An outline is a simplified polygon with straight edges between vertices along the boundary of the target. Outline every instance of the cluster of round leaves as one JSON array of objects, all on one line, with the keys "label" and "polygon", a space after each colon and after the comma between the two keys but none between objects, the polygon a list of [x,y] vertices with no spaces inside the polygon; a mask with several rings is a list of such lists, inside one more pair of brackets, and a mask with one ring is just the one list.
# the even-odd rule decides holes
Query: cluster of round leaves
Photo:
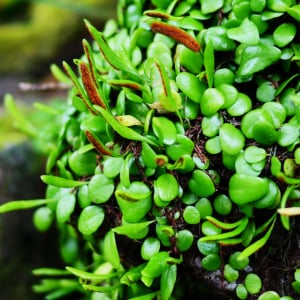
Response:
[{"label": "cluster of round leaves", "polygon": [[[92,270],[108,279],[115,269],[122,275],[121,282],[126,288],[126,298],[138,299],[142,294],[169,300],[176,286],[176,266],[189,259],[189,250],[197,247],[202,267],[209,272],[221,269],[227,282],[236,282],[236,293],[240,300],[261,292],[262,281],[256,274],[248,272],[242,284],[238,274],[249,266],[249,256],[266,244],[277,218],[276,208],[285,208],[287,201],[299,196],[297,170],[300,160],[299,143],[300,109],[299,75],[300,43],[298,30],[300,19],[300,5],[292,0],[228,1],[224,0],[148,1],[123,0],[118,3],[118,21],[109,20],[101,33],[86,20],[86,25],[94,40],[92,45],[83,40],[85,55],[76,61],[80,75],[79,79],[68,64],[63,65],[74,85],[70,93],[69,103],[56,147],[49,156],[46,175],[41,178],[48,184],[47,199],[58,199],[35,211],[34,221],[39,229],[46,231],[55,215],[62,233],[62,254],[69,265],[80,266],[82,252],[75,234],[65,223],[70,224],[84,237],[94,252],[94,262],[104,261],[105,268]],[[115,241],[122,236],[127,236],[121,240],[135,248],[140,245],[138,257],[133,257]],[[238,247],[244,251],[232,253],[223,267],[224,258],[220,255],[221,247]],[[266,219],[256,225],[254,212],[258,209],[266,209]],[[82,286],[89,290],[100,292],[105,290],[92,281]],[[117,299],[124,291],[118,286],[109,290],[111,299]],[[276,292],[270,291],[261,295],[259,299],[280,299]],[[121,266],[120,255],[129,260],[134,259],[131,267]],[[90,278],[85,274],[70,269],[72,273],[84,279]],[[282,222],[289,228],[289,218],[282,215]],[[107,269],[107,261],[113,267]]]}]

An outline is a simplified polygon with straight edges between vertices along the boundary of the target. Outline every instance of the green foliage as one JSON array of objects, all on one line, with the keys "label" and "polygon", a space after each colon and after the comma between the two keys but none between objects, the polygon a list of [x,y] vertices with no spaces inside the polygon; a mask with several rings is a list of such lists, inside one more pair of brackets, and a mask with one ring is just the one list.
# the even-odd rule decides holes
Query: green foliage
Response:
[{"label": "green foliage", "polygon": [[[113,299],[172,299],[182,288],[179,275],[195,256],[204,272],[220,271],[227,282],[236,285],[235,293],[240,300],[252,295],[265,299],[279,299],[277,291],[266,291],[263,278],[251,271],[253,254],[269,249],[268,243],[275,227],[293,231],[294,215],[299,215],[299,131],[300,127],[299,34],[295,29],[299,27],[299,6],[292,1],[130,1],[118,1],[118,21],[110,20],[101,33],[89,21],[84,22],[94,41],[91,45],[85,40],[83,57],[75,60],[79,73],[79,77],[67,63],[62,64],[73,84],[68,101],[68,110],[60,116],[64,121],[61,125],[56,146],[49,155],[46,172],[41,179],[48,185],[45,202],[16,203],[1,205],[0,212],[46,204],[47,210],[38,212],[35,218],[36,227],[41,230],[48,228],[55,217],[61,234],[61,250],[69,272],[79,278],[79,282],[67,279],[65,288],[61,279],[43,281],[35,289],[53,298],[69,292],[80,292],[89,300],[97,293]],[[299,277],[297,271],[292,286],[299,293]],[[28,131],[27,121],[17,115]],[[47,217],[44,223],[40,220],[43,214]]]}]

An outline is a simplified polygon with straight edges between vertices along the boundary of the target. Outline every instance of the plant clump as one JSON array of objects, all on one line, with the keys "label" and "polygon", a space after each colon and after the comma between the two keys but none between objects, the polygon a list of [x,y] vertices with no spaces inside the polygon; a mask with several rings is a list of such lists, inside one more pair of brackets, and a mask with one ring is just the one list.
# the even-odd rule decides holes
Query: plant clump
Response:
[{"label": "plant clump", "polygon": [[[213,287],[218,296],[242,299],[290,299],[299,296],[297,246],[300,182],[299,171],[300,85],[299,78],[300,42],[299,38],[300,4],[293,0],[232,1],[186,0],[143,1],[123,0],[117,4],[118,19],[107,22],[101,33],[86,19],[85,24],[93,39],[91,43],[83,39],[84,56],[74,61],[78,69],[79,77],[65,61],[63,66],[73,85],[56,145],[49,155],[46,172],[41,178],[47,185],[46,199],[36,203],[36,206],[47,204],[35,211],[34,219],[38,229],[45,230],[56,220],[60,234],[61,253],[67,266],[66,276],[75,275],[80,280],[69,279],[46,279],[34,287],[36,291],[59,297],[71,292],[83,293],[87,299],[177,299],[201,293],[203,287],[197,289],[198,281]],[[36,269],[35,275],[58,276],[61,271],[53,269]],[[2,211],[14,209],[15,201],[2,207]],[[35,201],[27,203],[32,207]]]}]

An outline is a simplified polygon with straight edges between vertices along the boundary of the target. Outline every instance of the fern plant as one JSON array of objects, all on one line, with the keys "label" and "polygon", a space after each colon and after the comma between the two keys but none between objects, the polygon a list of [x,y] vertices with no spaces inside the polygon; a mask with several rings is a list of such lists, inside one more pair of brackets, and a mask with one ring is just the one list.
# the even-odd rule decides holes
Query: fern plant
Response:
[{"label": "fern plant", "polygon": [[[0,213],[14,209],[38,207],[34,214],[34,223],[39,230],[46,230],[55,221],[59,230],[60,250],[66,264],[66,270],[43,268],[34,270],[34,274],[46,276],[35,288],[36,292],[47,293],[47,299],[55,299],[73,292],[82,294],[82,299],[183,299],[190,295],[198,295],[204,291],[197,286],[199,281],[214,288],[215,296],[242,299],[292,299],[298,295],[297,279],[289,281],[297,269],[297,260],[286,259],[296,248],[297,216],[299,212],[299,175],[300,153],[299,146],[300,104],[299,61],[299,38],[300,4],[292,0],[270,0],[266,1],[226,0],[147,1],[121,0],[117,8],[118,18],[107,22],[101,33],[86,19],[85,24],[94,41],[83,40],[84,56],[74,60],[78,74],[64,61],[63,66],[72,84],[56,145],[49,156],[45,174],[40,178],[48,185],[45,199],[8,203],[0,207]],[[279,268],[282,272],[271,281],[268,277],[272,268]],[[288,280],[282,288],[279,283],[284,278]],[[57,78],[63,75],[56,69]],[[279,261],[273,258],[281,253]]]}]

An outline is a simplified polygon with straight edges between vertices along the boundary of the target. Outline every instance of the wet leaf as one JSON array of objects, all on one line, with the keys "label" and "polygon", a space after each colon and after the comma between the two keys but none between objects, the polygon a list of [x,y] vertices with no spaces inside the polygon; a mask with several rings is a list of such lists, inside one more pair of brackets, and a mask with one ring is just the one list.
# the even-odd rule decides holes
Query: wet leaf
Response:
[{"label": "wet leaf", "polygon": [[141,255],[144,260],[149,260],[155,253],[159,252],[160,248],[160,243],[159,239],[153,237],[150,237],[146,238],[141,247]]},{"label": "wet leaf", "polygon": [[158,138],[160,144],[170,145],[174,143],[176,139],[177,131],[176,133],[176,128],[173,122],[172,122],[168,119],[165,117],[153,117],[152,122],[152,127],[155,134]]}]

